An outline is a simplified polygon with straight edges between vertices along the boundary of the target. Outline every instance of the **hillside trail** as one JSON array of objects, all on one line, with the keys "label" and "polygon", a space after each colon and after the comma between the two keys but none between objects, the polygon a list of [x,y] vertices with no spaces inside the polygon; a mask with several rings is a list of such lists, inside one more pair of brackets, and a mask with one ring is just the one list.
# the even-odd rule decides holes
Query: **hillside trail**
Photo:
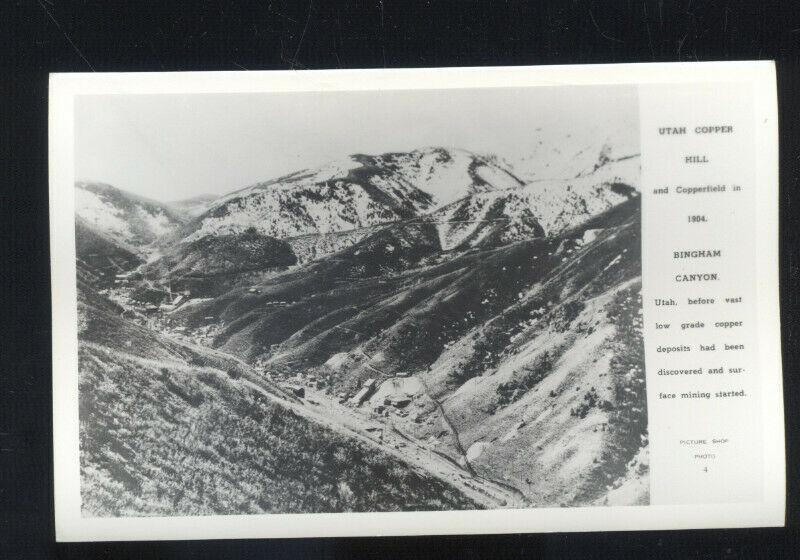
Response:
[{"label": "hillside trail", "polygon": [[[347,436],[355,437],[392,455],[409,464],[454,486],[475,501],[490,509],[505,508],[525,508],[531,505],[522,492],[512,486],[479,476],[466,459],[466,455],[459,442],[458,447],[466,465],[461,464],[434,448],[432,443],[417,439],[403,431],[391,420],[372,420],[363,413],[342,404],[323,391],[306,387],[307,398],[301,399],[282,398],[266,390],[251,379],[242,379],[241,381],[301,415]],[[435,402],[456,438],[458,433],[447,418],[441,405],[431,396],[427,385],[420,379],[428,396]],[[245,363],[236,357],[214,349],[215,354],[228,357],[247,367]],[[385,373],[367,364],[378,376]],[[367,360],[373,359],[362,351]]]},{"label": "hillside trail", "polygon": [[307,397],[298,403],[275,395],[251,380],[242,378],[240,382],[258,391],[266,397],[304,417],[346,436],[353,437],[394,457],[420,471],[433,476],[458,489],[467,496],[488,509],[530,507],[520,491],[470,473],[453,460],[437,451],[427,442],[418,440],[405,433],[391,421],[373,421],[356,411],[339,403],[323,392],[307,388]]}]

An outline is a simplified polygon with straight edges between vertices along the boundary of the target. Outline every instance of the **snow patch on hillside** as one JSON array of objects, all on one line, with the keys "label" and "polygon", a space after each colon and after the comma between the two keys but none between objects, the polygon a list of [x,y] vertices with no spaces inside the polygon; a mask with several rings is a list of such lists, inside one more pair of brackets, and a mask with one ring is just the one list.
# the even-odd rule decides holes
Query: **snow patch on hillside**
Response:
[{"label": "snow patch on hillside", "polygon": [[[442,247],[450,250],[466,244],[465,248],[477,246],[493,232],[497,232],[497,242],[504,242],[533,237],[539,234],[554,235],[573,227],[623,202],[639,191],[639,157],[633,157],[622,161],[607,164],[592,173],[574,179],[538,181],[522,187],[475,193],[431,214],[431,219],[436,225]],[[540,234],[538,225],[544,230]]]},{"label": "snow patch on hillside", "polygon": [[314,170],[305,170],[280,178],[247,187],[217,200],[208,212],[198,219],[197,228],[184,240],[189,241],[205,236],[237,233],[254,226],[261,233],[279,238],[342,232],[418,216],[472,194],[522,187],[510,166],[494,157],[474,154],[465,150],[436,148],[427,148],[406,153],[392,153],[375,156],[355,155],[342,161],[332,162]]},{"label": "snow patch on hillside", "polygon": [[122,211],[102,199],[95,193],[78,187],[75,191],[75,209],[76,215],[84,219],[92,226],[110,237],[115,241],[126,242],[131,238],[132,234],[129,224],[123,217]]},{"label": "snow patch on hillside", "polygon": [[211,215],[204,218],[198,228],[184,240],[191,241],[209,235],[237,234],[253,226],[260,233],[281,239],[303,235],[336,233],[396,220],[401,218],[397,211],[386,207],[373,199],[363,187],[351,183],[333,186],[323,185],[313,192],[300,188],[264,190],[229,202],[224,213],[218,216]]}]

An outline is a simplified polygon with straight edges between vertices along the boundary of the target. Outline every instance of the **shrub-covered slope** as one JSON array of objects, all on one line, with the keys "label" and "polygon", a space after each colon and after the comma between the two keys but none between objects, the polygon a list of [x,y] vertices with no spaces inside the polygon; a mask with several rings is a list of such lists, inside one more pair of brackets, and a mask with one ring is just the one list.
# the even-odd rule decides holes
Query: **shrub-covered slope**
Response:
[{"label": "shrub-covered slope", "polygon": [[281,389],[256,376],[243,363],[214,351],[185,346],[118,317],[119,307],[80,284],[79,335],[81,478],[82,509],[87,516],[175,515],[393,510],[463,509],[479,507],[452,487],[369,444],[291,411]]}]

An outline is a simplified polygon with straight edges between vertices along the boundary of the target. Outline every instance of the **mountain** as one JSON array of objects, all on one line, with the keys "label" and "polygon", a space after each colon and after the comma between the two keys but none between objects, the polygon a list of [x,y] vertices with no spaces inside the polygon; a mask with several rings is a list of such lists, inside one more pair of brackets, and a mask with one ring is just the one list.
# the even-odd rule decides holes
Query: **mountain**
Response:
[{"label": "mountain", "polygon": [[490,480],[503,480],[522,494],[526,502],[539,504],[638,503],[647,499],[646,416],[641,328],[640,200],[634,197],[558,235],[529,239],[443,258],[437,233],[430,224],[392,225],[339,253],[258,284],[256,292],[240,288],[193,308],[184,319],[194,329],[215,316],[224,326],[213,341],[214,346],[280,376],[308,375],[328,380],[331,393],[353,394],[371,377],[382,383],[416,383],[419,407],[408,421],[395,419],[414,439],[439,441],[438,451]]},{"label": "mountain", "polygon": [[237,233],[254,226],[262,233],[279,239],[304,235],[334,233],[412,218],[470,193],[522,186],[511,170],[495,158],[476,155],[466,151],[431,148],[407,153],[392,153],[375,156],[358,154],[340,162],[335,162],[314,170],[305,170],[246,188],[221,198],[206,212],[186,225],[180,232],[187,241],[211,234]]},{"label": "mountain", "polygon": [[75,207],[76,217],[81,218],[96,231],[101,233],[113,242],[134,252],[141,253],[145,247],[154,243],[173,231],[186,221],[186,217],[180,214],[166,204],[130,193],[102,183],[76,182],[75,187]]},{"label": "mountain", "polygon": [[602,162],[579,176],[567,175],[566,179],[529,183],[519,177],[513,167],[496,156],[479,155],[465,150],[437,148],[376,155],[356,154],[342,162],[333,163],[314,170],[305,170],[246,188],[216,200],[208,210],[177,230],[175,238],[187,243],[208,235],[238,234],[251,226],[262,234],[288,241],[301,264],[344,249],[363,239],[385,224],[420,218],[438,223],[442,246],[450,250],[466,242],[471,246],[483,239],[506,241],[536,235],[556,233],[620,202],[637,190],[639,157],[633,156],[612,162],[601,152],[595,154],[595,162]]},{"label": "mountain", "polygon": [[556,235],[638,195],[639,159],[638,154],[613,161],[609,160],[576,177],[558,180],[539,180],[519,188],[471,194],[432,213],[428,219],[437,225],[443,249],[466,249],[480,245],[496,244],[543,235]]},{"label": "mountain", "polygon": [[482,506],[439,477],[427,473],[373,442],[345,429],[314,418],[286,391],[255,373],[244,363],[212,350],[186,345],[119,316],[124,310],[79,282],[80,461],[82,513],[93,517],[124,516],[181,515],[398,510],[475,509]]}]

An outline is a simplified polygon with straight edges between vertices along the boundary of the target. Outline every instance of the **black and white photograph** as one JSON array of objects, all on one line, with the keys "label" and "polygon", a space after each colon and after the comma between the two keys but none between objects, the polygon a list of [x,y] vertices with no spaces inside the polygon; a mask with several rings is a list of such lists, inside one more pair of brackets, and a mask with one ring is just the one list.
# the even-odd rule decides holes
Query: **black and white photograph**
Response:
[{"label": "black and white photograph", "polygon": [[798,224],[800,21],[792,3],[666,2],[267,2],[40,2],[10,1],[0,31],[6,47],[0,207],[1,285],[0,558],[123,559],[214,558],[710,558],[791,557],[798,546],[796,437],[800,430],[797,367]]},{"label": "black and white photograph", "polygon": [[644,505],[649,503],[648,423],[642,334],[640,161],[637,89],[633,85],[266,93],[85,95],[75,98],[75,227],[78,310],[81,515],[85,517],[187,516],[241,514],[405,511]]}]

